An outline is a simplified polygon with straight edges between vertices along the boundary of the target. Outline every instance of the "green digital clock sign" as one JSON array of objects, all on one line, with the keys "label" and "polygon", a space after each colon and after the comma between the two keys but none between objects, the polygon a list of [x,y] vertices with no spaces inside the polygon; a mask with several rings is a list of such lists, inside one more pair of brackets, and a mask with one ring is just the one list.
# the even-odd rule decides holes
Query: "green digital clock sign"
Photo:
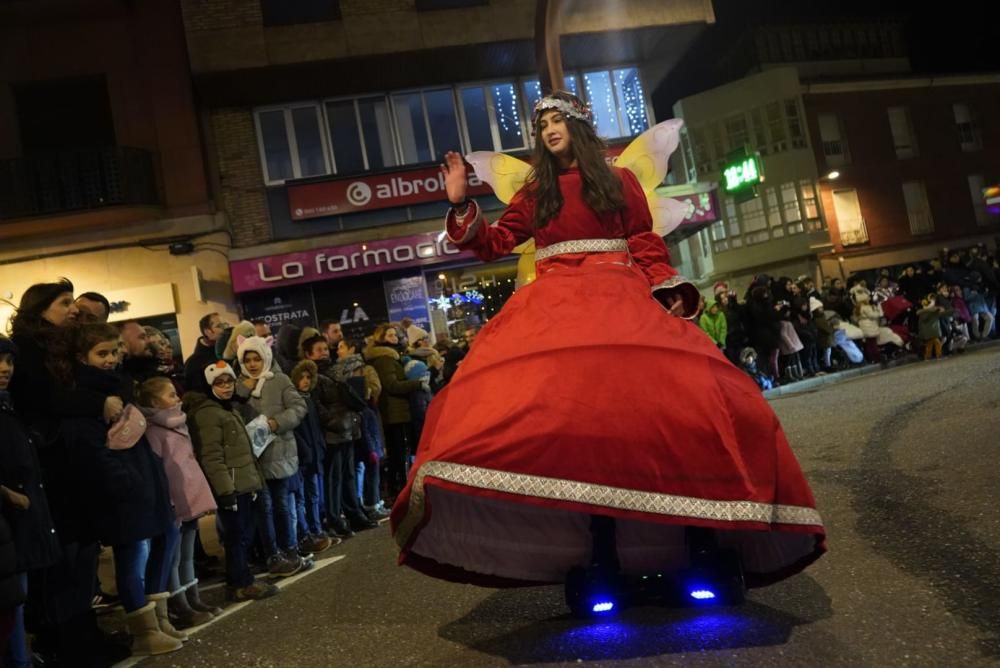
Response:
[{"label": "green digital clock sign", "polygon": [[740,158],[727,164],[723,171],[724,190],[728,193],[734,193],[751,188],[764,181],[759,159],[756,155],[752,155]]}]

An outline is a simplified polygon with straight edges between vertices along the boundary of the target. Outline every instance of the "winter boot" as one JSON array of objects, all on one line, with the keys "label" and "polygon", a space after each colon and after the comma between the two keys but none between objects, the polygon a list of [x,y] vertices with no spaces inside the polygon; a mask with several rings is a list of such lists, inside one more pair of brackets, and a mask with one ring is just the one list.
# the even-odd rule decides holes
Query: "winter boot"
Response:
[{"label": "winter boot", "polygon": [[156,617],[159,624],[159,630],[165,634],[180,641],[188,641],[188,635],[174,628],[170,622],[167,604],[170,594],[166,592],[159,593],[148,595],[147,599],[155,604]]},{"label": "winter boot", "polygon": [[160,631],[156,610],[156,603],[150,601],[147,605],[126,615],[127,626],[134,639],[133,650],[134,655],[157,655],[164,654],[181,649],[184,645],[181,641],[165,634]]},{"label": "winter boot", "polygon": [[198,584],[199,580],[195,579],[186,587],[186,597],[192,609],[201,612],[207,612],[214,616],[219,616],[223,612],[222,608],[211,606],[206,604],[201,600],[199,588]]},{"label": "winter boot", "polygon": [[180,590],[172,594],[167,602],[168,613],[172,616],[176,624],[176,628],[184,629],[204,624],[211,620],[214,616],[208,612],[194,610],[190,605],[184,590],[186,589],[182,588]]}]

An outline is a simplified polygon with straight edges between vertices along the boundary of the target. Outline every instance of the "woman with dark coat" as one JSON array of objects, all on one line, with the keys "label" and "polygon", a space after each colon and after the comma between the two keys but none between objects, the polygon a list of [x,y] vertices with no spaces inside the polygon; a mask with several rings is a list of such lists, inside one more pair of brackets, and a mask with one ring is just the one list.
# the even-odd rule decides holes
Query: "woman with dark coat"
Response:
[{"label": "woman with dark coat", "polygon": [[[131,407],[109,427],[108,421],[100,418],[63,416],[62,423],[68,450],[88,492],[78,502],[89,512],[101,543],[113,547],[116,583],[137,654],[161,654],[180,649],[187,635],[173,628],[167,616],[167,585],[179,534],[169,500],[169,492],[162,461],[153,452],[145,436],[146,422],[137,409]],[[73,351],[76,362],[70,382],[76,387],[130,402],[135,389],[131,380],[117,373],[119,336],[116,327],[105,324],[86,324],[79,329],[75,337]],[[56,414],[66,413],[64,406],[55,406]]]},{"label": "woman with dark coat", "polygon": [[[59,555],[59,545],[50,515],[36,452],[36,437],[27,430],[14,412],[9,400],[8,386],[16,367],[16,348],[10,339],[0,336],[0,488],[3,516],[9,525],[17,553],[17,570],[20,587],[26,593],[28,584],[28,572],[43,569],[56,563]],[[14,666],[31,665],[31,656],[27,646],[23,606],[17,606],[9,646],[9,661]]]},{"label": "woman with dark coat", "polygon": [[409,395],[421,389],[422,383],[418,380],[407,380],[400,358],[398,332],[394,326],[384,324],[377,327],[373,336],[373,344],[364,350],[365,360],[377,371],[382,387],[379,403],[379,411],[383,421],[388,463],[387,485],[390,496],[395,497],[405,486],[410,455],[414,453],[416,445],[412,431],[412,416],[410,410]]},{"label": "woman with dark coat", "polygon": [[752,288],[747,306],[748,322],[748,332],[751,343],[761,357],[767,361],[767,371],[775,378],[780,377],[780,370],[778,366],[780,340],[780,328],[781,316],[768,288],[762,284]]},{"label": "woman with dark coat", "polygon": [[128,657],[131,652],[101,633],[91,606],[97,566],[98,550],[95,531],[79,499],[85,498],[88,490],[72,463],[60,420],[53,407],[61,405],[68,415],[109,420],[122,412],[123,404],[120,398],[107,396],[58,381],[57,376],[71,374],[72,360],[70,352],[72,333],[79,312],[73,300],[73,285],[65,278],[57,282],[32,285],[25,291],[11,323],[11,338],[18,349],[18,373],[12,378],[9,390],[14,410],[28,428],[38,434],[38,455],[52,519],[61,545],[61,558],[53,566],[29,573],[29,601],[26,609],[27,623],[35,635],[34,648],[41,655],[61,659],[68,665],[109,666]]}]

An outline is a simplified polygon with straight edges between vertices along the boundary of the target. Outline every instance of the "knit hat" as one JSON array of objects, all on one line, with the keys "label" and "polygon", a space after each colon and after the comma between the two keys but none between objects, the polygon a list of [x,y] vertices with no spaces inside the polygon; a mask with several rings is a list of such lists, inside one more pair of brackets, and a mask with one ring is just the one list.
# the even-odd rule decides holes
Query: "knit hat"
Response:
[{"label": "knit hat", "polygon": [[17,347],[11,339],[0,334],[0,354],[11,354],[16,357],[18,353]]},{"label": "knit hat", "polygon": [[405,365],[404,370],[407,380],[423,380],[425,376],[430,375],[426,364],[418,360],[411,360]]},{"label": "knit hat", "polygon": [[204,376],[206,381],[209,386],[213,385],[215,380],[222,376],[227,375],[231,376],[235,380],[236,374],[231,366],[223,360],[219,360],[206,367],[204,371]]},{"label": "knit hat", "polygon": [[[271,347],[273,337],[262,338],[257,336],[245,337],[240,336],[236,339],[238,344],[237,359],[240,363],[243,371],[246,375],[258,380],[257,384],[251,394],[258,399],[261,395],[264,383],[275,376],[272,370],[273,354]],[[255,377],[250,375],[243,360],[246,352],[256,352],[262,360],[262,370],[259,375]]]},{"label": "knit hat", "polygon": [[291,379],[297,390],[300,381],[304,374],[309,374],[312,380],[310,387],[310,391],[317,385],[319,371],[316,363],[311,360],[302,360],[296,364],[291,373]]},{"label": "knit hat", "polygon": [[824,305],[820,300],[815,297],[809,297],[809,308],[810,312],[815,312],[815,311],[823,309]]},{"label": "knit hat", "polygon": [[406,330],[406,335],[408,343],[412,346],[422,339],[427,338],[430,336],[428,332],[415,324],[411,324]]}]

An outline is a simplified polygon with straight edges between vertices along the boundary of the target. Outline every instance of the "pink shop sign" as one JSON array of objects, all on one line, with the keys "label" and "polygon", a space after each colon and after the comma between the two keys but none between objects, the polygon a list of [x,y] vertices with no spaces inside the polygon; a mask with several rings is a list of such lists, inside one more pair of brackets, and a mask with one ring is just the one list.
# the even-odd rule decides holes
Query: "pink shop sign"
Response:
[{"label": "pink shop sign", "polygon": [[383,271],[436,264],[447,261],[474,257],[472,251],[460,251],[440,233],[427,233],[407,237],[366,242],[231,262],[230,267],[234,292],[240,293]]}]

